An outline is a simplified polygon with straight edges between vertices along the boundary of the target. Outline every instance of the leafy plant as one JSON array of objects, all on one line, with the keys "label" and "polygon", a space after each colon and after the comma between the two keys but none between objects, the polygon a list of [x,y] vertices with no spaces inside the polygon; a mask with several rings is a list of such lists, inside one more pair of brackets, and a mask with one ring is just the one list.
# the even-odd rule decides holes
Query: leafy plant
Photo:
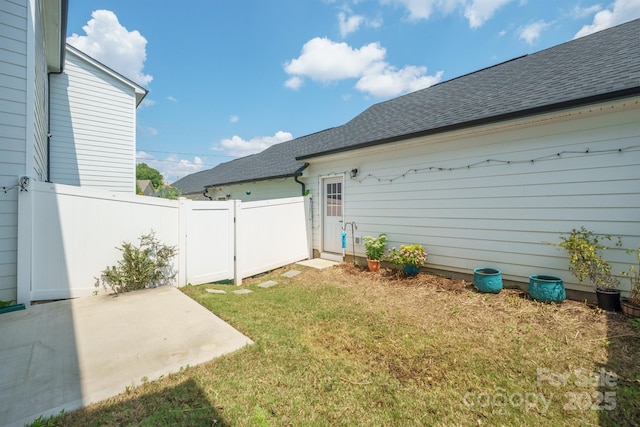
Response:
[{"label": "leafy plant", "polygon": [[629,279],[630,283],[630,292],[628,300],[631,304],[635,305],[640,306],[640,248],[635,250],[631,249],[627,250],[627,254],[633,254],[635,251],[636,259],[637,257],[638,266],[633,265],[625,272],[620,273]]},{"label": "leafy plant", "polygon": [[381,234],[376,238],[371,236],[367,236],[363,237],[364,244],[366,253],[367,259],[379,261],[382,260],[384,253],[384,249],[386,245],[387,241],[387,237],[385,234]]},{"label": "leafy plant", "polygon": [[113,266],[109,266],[101,272],[101,277],[104,288],[110,287],[113,292],[117,293],[158,286],[166,284],[175,277],[176,273],[172,271],[171,260],[177,253],[177,247],[161,244],[159,240],[155,238],[155,234],[152,230],[149,234],[143,235],[139,238],[139,247],[124,241],[121,248],[116,248],[122,252],[122,258]]},{"label": "leafy plant", "polygon": [[[601,242],[604,240],[611,241],[612,239],[610,235],[597,235],[583,226],[579,229],[573,229],[568,237],[560,237],[561,242],[554,245],[565,250],[569,256],[569,270],[577,279],[581,281],[587,278],[593,286],[599,289],[616,289],[619,284],[619,280],[615,275],[611,273],[611,264],[603,258],[602,252],[610,248]],[[622,245],[619,237],[616,246]]]},{"label": "leafy plant", "polygon": [[0,300],[0,301],[0,308],[7,307],[12,305],[16,302],[13,300],[6,301]]},{"label": "leafy plant", "polygon": [[182,196],[183,192],[182,190],[171,185],[162,186],[156,193],[157,197],[173,200],[177,200],[178,198]]},{"label": "leafy plant", "polygon": [[387,260],[394,264],[402,266],[409,265],[417,267],[421,267],[424,266],[428,258],[428,254],[424,247],[420,244],[412,244],[408,245],[401,245],[400,249],[392,248],[389,253]]}]

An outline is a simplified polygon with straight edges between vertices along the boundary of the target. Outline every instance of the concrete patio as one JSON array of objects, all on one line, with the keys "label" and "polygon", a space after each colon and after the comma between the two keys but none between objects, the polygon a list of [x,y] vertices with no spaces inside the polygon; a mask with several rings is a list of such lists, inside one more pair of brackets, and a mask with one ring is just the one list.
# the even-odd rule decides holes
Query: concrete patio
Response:
[{"label": "concrete patio", "polygon": [[41,415],[45,417],[78,408],[124,392],[127,386],[134,386],[177,371],[182,367],[198,365],[251,344],[251,340],[172,286],[112,296],[102,295],[35,305],[21,311],[0,314],[0,421],[2,426],[23,426]]}]

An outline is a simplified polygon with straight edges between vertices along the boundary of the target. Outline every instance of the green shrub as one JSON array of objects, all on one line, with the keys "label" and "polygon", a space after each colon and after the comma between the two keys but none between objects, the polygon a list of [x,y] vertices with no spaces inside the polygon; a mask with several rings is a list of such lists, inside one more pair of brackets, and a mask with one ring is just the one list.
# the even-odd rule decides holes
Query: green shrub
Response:
[{"label": "green shrub", "polygon": [[176,273],[172,268],[171,260],[177,253],[177,247],[161,244],[159,240],[155,238],[155,234],[152,230],[149,234],[143,235],[139,238],[139,247],[124,241],[121,248],[116,248],[122,252],[122,258],[113,266],[109,266],[101,272],[102,284],[106,291],[108,285],[113,292],[117,293],[158,286],[166,284],[175,277]]},{"label": "green shrub", "polygon": [[[577,279],[581,281],[587,278],[595,288],[602,289],[616,289],[619,284],[619,280],[611,271],[611,264],[603,258],[603,252],[610,248],[602,243],[603,240],[611,241],[613,239],[608,235],[598,235],[582,226],[580,229],[573,229],[568,237],[560,237],[561,242],[554,245],[565,250],[569,256],[569,270]],[[620,238],[618,236],[616,246],[621,246]]]}]

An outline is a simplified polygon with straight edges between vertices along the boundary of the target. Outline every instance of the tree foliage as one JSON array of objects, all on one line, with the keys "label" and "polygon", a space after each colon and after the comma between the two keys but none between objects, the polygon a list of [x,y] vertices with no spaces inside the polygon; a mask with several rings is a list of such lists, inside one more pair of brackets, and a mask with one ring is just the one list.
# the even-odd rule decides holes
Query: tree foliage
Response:
[{"label": "tree foliage", "polygon": [[163,186],[163,177],[161,173],[157,170],[149,166],[145,163],[140,163],[136,165],[136,180],[150,180],[153,187],[156,191]]}]

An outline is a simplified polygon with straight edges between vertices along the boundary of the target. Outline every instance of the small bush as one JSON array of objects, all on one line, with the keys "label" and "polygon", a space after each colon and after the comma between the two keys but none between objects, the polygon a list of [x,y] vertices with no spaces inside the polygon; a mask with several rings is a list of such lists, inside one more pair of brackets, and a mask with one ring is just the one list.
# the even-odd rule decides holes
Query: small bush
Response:
[{"label": "small bush", "polygon": [[116,248],[122,252],[122,257],[115,266],[109,266],[101,272],[102,284],[106,291],[108,285],[114,293],[118,293],[164,285],[168,283],[175,277],[176,273],[173,269],[170,261],[177,253],[177,247],[161,244],[159,240],[155,238],[155,234],[152,230],[149,234],[143,235],[139,238],[139,247],[124,241],[121,248]]}]

